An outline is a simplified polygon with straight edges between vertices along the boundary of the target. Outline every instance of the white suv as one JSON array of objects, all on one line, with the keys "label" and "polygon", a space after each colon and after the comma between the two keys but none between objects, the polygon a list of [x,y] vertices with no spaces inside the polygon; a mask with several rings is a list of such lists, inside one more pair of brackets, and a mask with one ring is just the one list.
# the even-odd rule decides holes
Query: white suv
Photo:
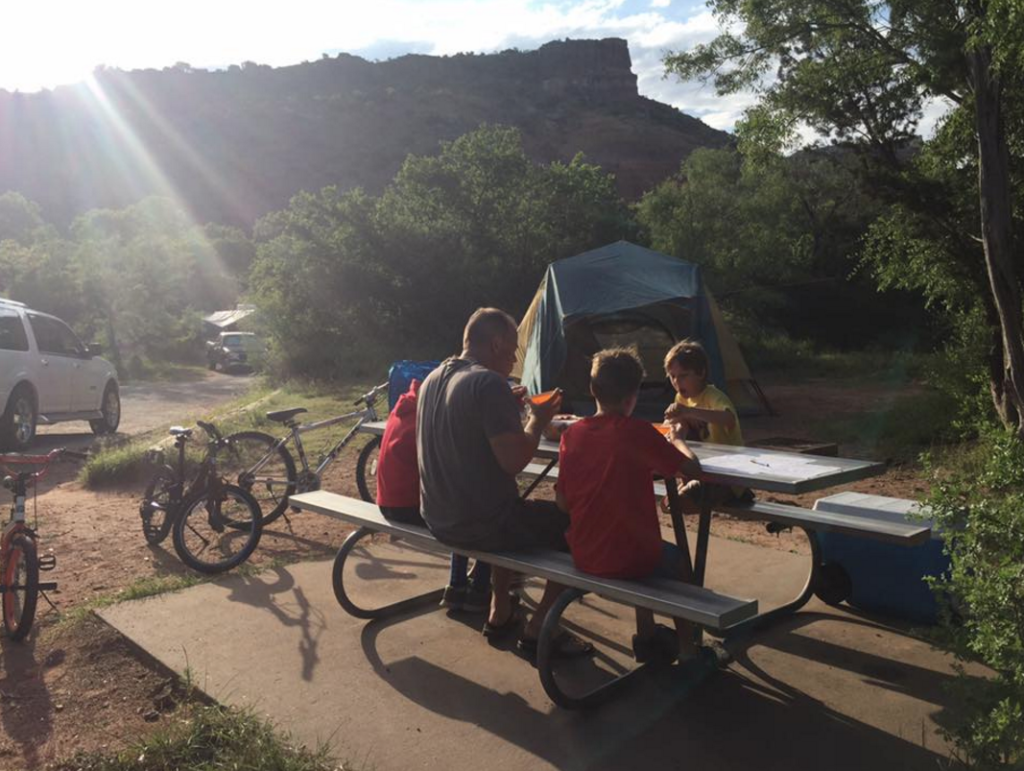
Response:
[{"label": "white suv", "polygon": [[96,355],[96,346],[85,346],[70,328],[58,318],[29,309],[24,304],[0,298],[0,406],[4,407],[0,420],[0,446],[18,450],[26,450],[35,434],[37,422],[52,423],[74,420],[88,420],[95,434],[113,433],[119,425],[121,407],[116,371],[110,363]]}]

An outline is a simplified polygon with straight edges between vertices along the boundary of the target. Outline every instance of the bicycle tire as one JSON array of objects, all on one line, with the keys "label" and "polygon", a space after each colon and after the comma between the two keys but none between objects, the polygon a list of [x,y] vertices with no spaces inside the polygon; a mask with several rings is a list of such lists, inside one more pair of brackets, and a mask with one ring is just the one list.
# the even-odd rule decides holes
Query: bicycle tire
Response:
[{"label": "bicycle tire", "polygon": [[356,483],[362,500],[372,503],[376,503],[376,470],[381,442],[381,438],[374,436],[362,449],[357,460],[356,473]]},{"label": "bicycle tire", "polygon": [[270,460],[259,472],[254,479],[247,476],[247,472],[271,450],[277,441],[273,436],[257,431],[241,431],[228,436],[229,445],[218,455],[218,471],[225,479],[249,492],[256,500],[263,514],[263,525],[268,524],[278,519],[287,508],[289,496],[296,492],[297,476],[294,459],[283,445],[277,448],[276,457]]},{"label": "bicycle tire", "polygon": [[[178,482],[176,473],[170,466],[161,466],[147,484],[140,507],[143,533],[148,544],[157,545],[164,541],[171,529],[174,519],[174,513],[172,509],[172,491]],[[157,503],[163,508],[157,509],[151,508],[153,503]]]},{"label": "bicycle tire", "polygon": [[[208,574],[220,573],[236,567],[245,561],[257,547],[262,533],[262,517],[259,505],[249,492],[233,484],[221,485],[221,495],[215,500],[211,500],[208,490],[192,497],[185,503],[173,529],[174,548],[182,562],[196,571]],[[225,509],[230,502],[230,510]]]},{"label": "bicycle tire", "polygon": [[32,537],[24,532],[13,534],[3,557],[4,571],[3,622],[8,637],[15,641],[23,640],[30,632],[34,621],[39,589],[39,568],[36,544]]}]

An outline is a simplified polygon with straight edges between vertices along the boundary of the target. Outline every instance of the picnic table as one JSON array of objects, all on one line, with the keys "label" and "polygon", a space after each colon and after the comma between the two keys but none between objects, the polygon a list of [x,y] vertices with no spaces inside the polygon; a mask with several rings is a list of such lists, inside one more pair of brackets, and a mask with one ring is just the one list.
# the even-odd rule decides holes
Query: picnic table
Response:
[{"label": "picnic table", "polygon": [[[756,491],[796,495],[824,490],[884,473],[886,464],[874,461],[802,454],[762,448],[721,445],[699,442],[686,442],[701,462],[703,482],[749,488]],[[773,522],[780,528],[796,527],[804,531],[811,548],[808,578],[801,592],[791,601],[738,623],[729,633],[737,634],[794,612],[806,604],[821,580],[822,561],[816,531],[829,530],[906,545],[916,545],[929,539],[930,529],[924,525],[908,525],[864,517],[837,514],[754,500],[750,503],[714,507],[718,512],[738,517]],[[704,586],[711,523],[714,512],[709,502],[702,502],[698,523],[695,549],[691,552],[678,494],[673,484],[657,484],[658,494],[668,496],[674,536],[684,556],[683,580],[698,586]],[[535,480],[523,495],[529,495],[542,480],[557,480],[558,442],[542,439],[534,456],[545,464],[532,464],[525,472]],[[382,436],[386,423],[381,421],[364,424],[362,431]]]},{"label": "picnic table", "polygon": [[[614,681],[580,696],[568,694],[556,680],[546,641],[553,639],[566,608],[591,591],[612,600],[670,615],[692,632],[696,652],[720,659],[725,650],[699,646],[704,629],[727,640],[796,611],[809,600],[821,578],[821,556],[816,536],[817,531],[834,531],[910,546],[928,540],[931,531],[926,525],[756,501],[712,506],[708,500],[701,501],[695,548],[691,554],[679,496],[674,481],[655,483],[658,495],[667,495],[675,538],[684,556],[682,582],[649,579],[632,582],[596,578],[575,570],[568,555],[458,552],[501,566],[556,581],[568,587],[548,611],[541,633],[537,664],[544,690],[559,705],[571,708],[590,706],[603,700],[643,667],[616,677]],[[781,606],[760,613],[757,601],[732,598],[704,588],[711,520],[715,511],[739,517],[768,521],[776,526],[802,528],[811,544],[811,555],[807,583],[797,597]],[[822,490],[882,473],[885,464],[871,461],[808,455],[774,450],[688,442],[702,464],[702,481],[775,493],[798,494]],[[334,565],[335,593],[343,607],[354,616],[370,619],[401,611],[424,598],[412,598],[380,609],[360,609],[348,598],[341,581],[342,564],[350,551],[366,532],[388,532],[435,549],[445,549],[424,529],[386,522],[373,505],[321,491],[292,497],[295,505],[356,523],[362,527],[345,542]],[[523,473],[535,481],[523,495],[528,495],[540,481],[557,479],[559,443],[544,439],[534,457],[545,462],[530,464]],[[384,434],[385,422],[366,423],[361,430],[377,436]]]}]

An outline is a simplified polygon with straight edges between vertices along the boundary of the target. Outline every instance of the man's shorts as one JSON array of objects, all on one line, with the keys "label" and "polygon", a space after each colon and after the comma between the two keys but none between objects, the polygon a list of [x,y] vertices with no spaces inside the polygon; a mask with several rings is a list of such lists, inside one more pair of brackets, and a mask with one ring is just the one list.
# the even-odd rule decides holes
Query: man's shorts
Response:
[{"label": "man's shorts", "polygon": [[468,542],[461,541],[451,544],[464,548],[482,551],[520,551],[534,549],[551,549],[568,552],[565,534],[570,524],[569,516],[552,501],[516,499],[494,522],[489,532]]}]

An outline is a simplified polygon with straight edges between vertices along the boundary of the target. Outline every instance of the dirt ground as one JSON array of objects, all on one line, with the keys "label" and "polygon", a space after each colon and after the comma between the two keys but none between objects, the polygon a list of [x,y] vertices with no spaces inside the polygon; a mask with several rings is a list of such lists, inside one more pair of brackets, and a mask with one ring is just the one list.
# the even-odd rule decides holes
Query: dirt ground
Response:
[{"label": "dirt ground", "polygon": [[[34,633],[24,644],[3,641],[0,680],[0,769],[39,768],[80,751],[124,747],[165,721],[179,698],[172,676],[91,616],[79,621],[71,611],[115,594],[143,579],[187,574],[168,543],[152,548],[143,540],[138,513],[142,482],[118,491],[85,491],[74,479],[75,467],[60,464],[46,480],[36,502],[42,553],[54,553],[58,568],[45,576],[59,582],[59,592],[50,594],[54,609],[41,599]],[[744,429],[748,441],[773,435],[825,440],[806,433],[815,417],[871,412],[892,395],[891,387],[875,393],[870,387],[848,388],[817,383],[794,387],[775,386],[768,391],[779,416],[745,420]],[[349,528],[334,520],[302,512],[274,523],[265,530],[259,548],[250,562],[256,565],[333,557]],[[802,552],[808,548],[802,538],[792,533],[769,535],[761,524],[719,518],[714,521],[713,533],[774,548]],[[891,468],[885,475],[841,488],[901,497],[919,497],[927,492],[914,466]],[[350,449],[330,468],[323,488],[357,496],[354,477],[356,449]],[[792,497],[771,495],[771,499],[811,505],[815,496]],[[840,447],[840,454],[857,457],[851,449]],[[30,500],[29,520],[35,511]]]}]

